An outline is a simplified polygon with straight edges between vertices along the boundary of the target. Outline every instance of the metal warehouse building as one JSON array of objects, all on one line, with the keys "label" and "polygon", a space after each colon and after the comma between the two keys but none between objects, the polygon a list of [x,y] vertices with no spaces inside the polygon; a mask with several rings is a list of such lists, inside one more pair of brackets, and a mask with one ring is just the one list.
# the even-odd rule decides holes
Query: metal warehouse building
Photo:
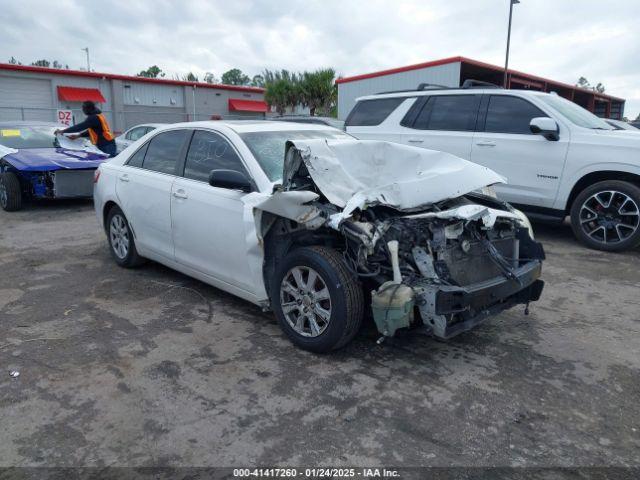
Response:
[{"label": "metal warehouse building", "polygon": [[[503,85],[505,68],[459,56],[429,62],[338,79],[338,118],[345,119],[354,105],[358,97],[386,91],[416,89],[420,83],[429,83],[451,87],[459,87],[468,78]],[[555,93],[578,104],[601,117],[617,119],[621,119],[624,112],[624,99],[525,73],[508,69],[507,88],[516,89],[529,89]]]},{"label": "metal warehouse building", "polygon": [[57,69],[7,64],[0,64],[0,120],[28,120],[57,121],[58,110],[71,110],[76,123],[84,119],[81,109],[81,103],[86,100],[92,100],[99,104],[115,132],[123,131],[136,124],[154,122],[167,123],[210,119],[214,114],[227,118],[235,118],[264,116],[268,109],[262,88],[212,84],[140,77],[103,73]]}]

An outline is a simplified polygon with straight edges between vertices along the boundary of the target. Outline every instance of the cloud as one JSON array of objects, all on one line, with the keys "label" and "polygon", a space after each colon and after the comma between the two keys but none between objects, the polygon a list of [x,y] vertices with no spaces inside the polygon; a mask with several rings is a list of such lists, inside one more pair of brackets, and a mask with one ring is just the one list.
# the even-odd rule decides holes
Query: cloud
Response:
[{"label": "cloud", "polygon": [[[310,69],[332,66],[342,75],[357,74],[455,55],[461,55],[496,64],[504,63],[508,0],[427,1],[419,0],[391,2],[383,0],[191,0],[187,2],[168,0],[101,0],[99,8],[94,2],[67,0],[22,0],[18,2],[5,2],[0,12],[0,42],[7,57],[13,56],[26,63],[40,58],[57,59],[73,68],[84,66],[82,47],[89,46],[94,70],[133,74],[155,63],[172,75],[193,71],[201,75],[209,71],[219,76],[228,69],[238,67],[251,76],[265,68]],[[594,0],[523,0],[514,10],[510,66],[516,69],[570,83],[585,75],[594,84],[602,81],[610,94],[628,98],[626,114],[635,117],[640,111],[640,101],[637,92],[640,75],[640,12],[636,1],[612,0],[605,3]]]}]

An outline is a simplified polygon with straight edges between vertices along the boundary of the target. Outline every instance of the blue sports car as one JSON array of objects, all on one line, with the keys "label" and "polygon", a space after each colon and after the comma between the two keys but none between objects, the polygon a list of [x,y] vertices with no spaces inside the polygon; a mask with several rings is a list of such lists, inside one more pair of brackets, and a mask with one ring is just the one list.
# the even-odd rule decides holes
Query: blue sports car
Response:
[{"label": "blue sports car", "polygon": [[105,154],[91,151],[79,144],[63,139],[63,147],[53,132],[60,126],[54,123],[34,122],[0,122],[0,206],[7,211],[20,210],[24,200],[37,199],[72,198],[91,197],[93,193],[93,175],[98,166],[109,157]]}]

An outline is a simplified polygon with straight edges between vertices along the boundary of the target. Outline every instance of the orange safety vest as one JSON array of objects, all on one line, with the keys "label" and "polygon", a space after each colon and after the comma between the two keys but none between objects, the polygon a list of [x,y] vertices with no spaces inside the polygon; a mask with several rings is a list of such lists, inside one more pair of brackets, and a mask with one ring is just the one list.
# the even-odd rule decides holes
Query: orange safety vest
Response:
[{"label": "orange safety vest", "polygon": [[[115,138],[111,131],[106,119],[102,113],[97,115],[101,125],[103,137],[109,142]],[[96,145],[98,140],[98,133],[93,129],[89,127],[88,131],[90,139],[92,144]]]}]

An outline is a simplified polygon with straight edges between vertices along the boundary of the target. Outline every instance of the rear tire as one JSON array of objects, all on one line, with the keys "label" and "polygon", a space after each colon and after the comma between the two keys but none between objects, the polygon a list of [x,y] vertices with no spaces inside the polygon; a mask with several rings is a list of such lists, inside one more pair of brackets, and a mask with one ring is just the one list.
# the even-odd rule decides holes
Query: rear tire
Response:
[{"label": "rear tire", "polygon": [[138,254],[133,233],[125,216],[121,209],[114,205],[110,210],[107,216],[106,230],[111,254],[114,259],[119,266],[127,268],[135,267],[144,263],[145,259]]},{"label": "rear tire", "polygon": [[572,205],[570,214],[572,228],[575,235],[583,244],[593,249],[612,252],[628,250],[640,244],[640,188],[634,184],[625,181],[613,180],[609,180],[596,183],[586,188],[578,194]]},{"label": "rear tire", "polygon": [[358,331],[362,322],[364,302],[362,288],[358,280],[347,268],[340,254],[331,248],[314,246],[295,249],[288,254],[278,266],[271,282],[271,302],[279,323],[284,332],[295,345],[303,349],[318,353],[322,353],[341,348],[351,341]]},{"label": "rear tire", "polygon": [[12,172],[5,172],[0,175],[0,206],[6,211],[16,211],[22,209],[22,192],[20,182],[16,174]]}]

